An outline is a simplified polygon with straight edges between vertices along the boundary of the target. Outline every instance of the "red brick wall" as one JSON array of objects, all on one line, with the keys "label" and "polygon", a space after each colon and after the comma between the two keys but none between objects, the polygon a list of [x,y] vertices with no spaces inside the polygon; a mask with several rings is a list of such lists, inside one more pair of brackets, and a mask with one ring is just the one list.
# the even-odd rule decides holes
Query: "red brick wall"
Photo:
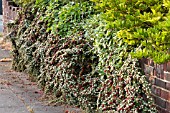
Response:
[{"label": "red brick wall", "polygon": [[18,10],[21,8],[17,7],[17,5],[13,2],[11,1],[13,0],[2,0],[3,15],[3,27],[4,25],[3,31],[5,36],[8,32],[9,33],[8,29],[7,28],[7,23],[15,20],[17,16]]},{"label": "red brick wall", "polygon": [[156,105],[159,112],[160,113],[170,113],[170,62],[163,64],[156,64],[151,60],[145,59],[143,59],[140,61],[142,65],[142,67],[147,77],[149,82],[151,82],[152,86],[152,94]]}]

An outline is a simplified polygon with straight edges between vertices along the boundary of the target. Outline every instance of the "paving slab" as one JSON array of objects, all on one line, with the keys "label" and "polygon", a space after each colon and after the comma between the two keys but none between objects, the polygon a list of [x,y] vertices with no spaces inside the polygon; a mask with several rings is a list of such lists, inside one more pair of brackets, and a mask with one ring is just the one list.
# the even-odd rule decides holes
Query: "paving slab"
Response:
[{"label": "paving slab", "polygon": [[23,104],[24,103],[21,103],[19,99],[8,89],[4,89],[2,90],[1,88],[0,93],[0,113],[29,113],[29,112]]}]

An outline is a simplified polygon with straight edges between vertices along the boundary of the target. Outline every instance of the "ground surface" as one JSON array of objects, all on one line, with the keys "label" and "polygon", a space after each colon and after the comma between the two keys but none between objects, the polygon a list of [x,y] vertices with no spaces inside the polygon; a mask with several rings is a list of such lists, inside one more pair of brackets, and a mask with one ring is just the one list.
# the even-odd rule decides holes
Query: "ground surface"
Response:
[{"label": "ground surface", "polygon": [[13,71],[11,68],[10,56],[9,51],[3,50],[0,47],[0,113],[65,113],[67,110],[76,112],[79,109],[72,108],[68,108],[65,106],[64,105],[60,106],[54,106],[56,107],[46,105],[46,102],[40,100],[43,95],[43,92],[39,89],[38,89],[36,84],[34,82],[30,82],[30,81],[27,74]]},{"label": "ground surface", "polygon": [[[11,64],[12,64],[9,50],[5,50],[0,47],[0,113],[65,113],[68,111],[70,111],[70,113],[80,113],[82,112],[78,109],[70,107],[65,106],[67,105],[52,106],[48,106],[46,101],[43,100],[42,102],[41,98],[43,97],[43,92],[37,87],[36,83],[30,81],[28,75],[24,73],[17,72],[11,69]],[[1,19],[0,22],[0,33],[2,30]]]}]

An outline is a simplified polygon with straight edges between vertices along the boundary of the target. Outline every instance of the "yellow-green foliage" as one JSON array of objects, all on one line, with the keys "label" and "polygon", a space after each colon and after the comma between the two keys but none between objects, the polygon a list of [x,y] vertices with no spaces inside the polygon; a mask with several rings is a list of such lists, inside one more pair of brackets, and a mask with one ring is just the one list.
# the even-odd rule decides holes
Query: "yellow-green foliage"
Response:
[{"label": "yellow-green foliage", "polygon": [[21,6],[23,6],[35,0],[13,0],[15,3]]},{"label": "yellow-green foliage", "polygon": [[170,56],[168,51],[170,47],[170,9],[170,0],[92,0],[97,3],[96,4],[98,9],[102,10],[103,13],[104,11],[104,18],[107,22],[108,26],[108,28],[112,28],[118,30],[117,35],[120,39],[121,38],[133,48],[131,49],[137,48],[133,54],[132,55],[138,58],[146,57],[148,58],[152,58],[155,62],[160,63],[162,63],[168,60],[170,60]]}]

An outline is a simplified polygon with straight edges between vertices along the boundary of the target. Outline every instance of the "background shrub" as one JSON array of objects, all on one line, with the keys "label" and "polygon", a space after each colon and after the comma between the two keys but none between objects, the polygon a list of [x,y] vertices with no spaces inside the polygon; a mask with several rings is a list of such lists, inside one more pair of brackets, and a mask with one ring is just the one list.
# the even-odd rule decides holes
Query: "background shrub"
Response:
[{"label": "background shrub", "polygon": [[158,63],[162,63],[168,61],[170,58],[169,52],[170,44],[169,36],[170,32],[169,30],[170,22],[169,16],[170,14],[170,9],[169,11],[170,5],[169,6],[170,2],[169,0],[135,0],[131,1],[119,0],[120,1],[114,0],[93,0],[96,4],[96,6],[100,11],[104,13],[103,15],[103,19],[107,20],[107,24],[108,28],[116,29],[118,31],[116,35],[129,45],[133,47],[130,48],[133,50],[132,55],[137,58],[150,58],[154,60],[154,62]]}]

